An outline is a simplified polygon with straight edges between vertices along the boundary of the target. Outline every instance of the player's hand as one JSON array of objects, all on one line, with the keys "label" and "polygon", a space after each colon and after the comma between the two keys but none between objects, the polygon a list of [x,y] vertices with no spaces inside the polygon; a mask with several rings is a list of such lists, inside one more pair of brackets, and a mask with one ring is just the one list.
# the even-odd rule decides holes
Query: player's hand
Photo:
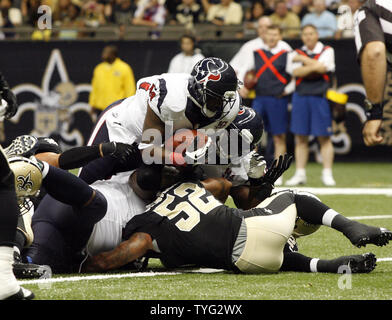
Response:
[{"label": "player's hand", "polygon": [[265,158],[261,155],[254,151],[252,151],[251,156],[249,163],[249,166],[247,174],[249,178],[255,179],[259,179],[260,178],[265,174],[266,163]]},{"label": "player's hand", "polygon": [[140,152],[138,148],[138,144],[135,142],[131,145],[123,143],[117,142],[107,142],[101,144],[101,149],[103,156],[107,156],[109,155],[117,159],[119,159],[120,163],[126,164],[128,162],[133,160],[137,157],[140,157]]},{"label": "player's hand", "polygon": [[267,170],[262,180],[269,183],[274,186],[275,181],[289,168],[294,157],[288,154],[284,154],[286,155],[280,155],[279,158],[274,160],[272,164]]},{"label": "player's hand", "polygon": [[381,126],[382,122],[381,118],[376,120],[370,120],[366,121],[364,127],[362,131],[364,142],[366,146],[373,146],[381,143],[384,139],[379,133]]}]

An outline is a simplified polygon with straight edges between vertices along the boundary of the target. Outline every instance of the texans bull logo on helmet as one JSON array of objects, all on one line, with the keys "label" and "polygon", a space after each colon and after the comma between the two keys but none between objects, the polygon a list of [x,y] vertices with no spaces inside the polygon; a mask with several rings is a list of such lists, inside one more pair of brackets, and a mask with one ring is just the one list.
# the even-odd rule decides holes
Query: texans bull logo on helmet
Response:
[{"label": "texans bull logo on helmet", "polygon": [[213,58],[207,58],[198,62],[194,68],[196,72],[195,76],[196,80],[200,83],[206,83],[209,81],[219,81],[221,78],[221,73],[228,69],[228,64],[221,59]]}]

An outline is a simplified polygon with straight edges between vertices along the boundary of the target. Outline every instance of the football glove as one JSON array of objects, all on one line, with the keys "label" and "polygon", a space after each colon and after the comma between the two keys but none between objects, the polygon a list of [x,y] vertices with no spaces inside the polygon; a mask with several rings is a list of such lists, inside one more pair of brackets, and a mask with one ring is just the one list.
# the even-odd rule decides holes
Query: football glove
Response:
[{"label": "football glove", "polygon": [[248,177],[252,179],[260,179],[265,174],[266,164],[265,158],[261,155],[256,152],[257,151],[252,151],[251,153],[251,157],[248,165],[247,172]]},{"label": "football glove", "polygon": [[289,168],[294,157],[287,154],[284,155],[280,155],[279,158],[274,160],[272,164],[267,170],[266,174],[264,175],[263,180],[274,185],[275,181]]},{"label": "football glove", "polygon": [[264,183],[270,184],[273,189],[275,181],[290,167],[290,166],[293,159],[293,156],[287,154],[283,155],[280,155],[279,158],[274,160],[271,166],[267,168],[266,173],[260,178],[259,179],[250,177],[250,181],[252,185],[258,184],[260,185]]},{"label": "football glove", "polygon": [[105,142],[107,143],[102,143],[101,148],[103,156],[111,156],[117,159],[118,159],[121,164],[125,164],[133,160],[137,157],[140,157],[140,152],[138,148],[138,144],[135,142],[131,145],[123,143],[117,142]]}]

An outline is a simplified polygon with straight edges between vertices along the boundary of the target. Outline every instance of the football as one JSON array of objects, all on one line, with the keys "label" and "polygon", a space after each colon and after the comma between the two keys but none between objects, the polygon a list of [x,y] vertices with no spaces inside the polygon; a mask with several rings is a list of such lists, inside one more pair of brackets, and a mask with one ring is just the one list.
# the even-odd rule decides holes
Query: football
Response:
[{"label": "football", "polygon": [[[203,132],[205,130],[199,130],[181,129],[177,131],[173,136],[166,140],[165,145],[165,150],[171,150],[178,153],[184,154],[187,149],[194,151],[205,148],[208,144],[209,140],[208,136]],[[193,143],[193,148],[190,147]]]},{"label": "football", "polygon": [[256,73],[254,70],[250,70],[245,74],[244,81],[244,87],[248,89],[249,90],[253,89],[256,85],[258,80],[256,77]]}]

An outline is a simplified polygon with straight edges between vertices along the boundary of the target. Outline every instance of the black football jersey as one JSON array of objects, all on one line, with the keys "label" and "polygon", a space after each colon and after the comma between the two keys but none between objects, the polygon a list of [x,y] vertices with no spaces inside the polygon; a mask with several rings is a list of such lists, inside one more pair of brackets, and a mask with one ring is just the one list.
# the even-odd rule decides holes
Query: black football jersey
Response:
[{"label": "black football jersey", "polygon": [[243,218],[236,213],[237,209],[229,208],[214,198],[212,194],[204,188],[200,182],[187,182],[176,184],[163,192],[147,209],[145,213],[133,217],[127,224],[123,233],[123,238],[128,239],[134,232],[144,232],[150,234],[156,241],[160,251],[160,258],[165,267],[177,267],[189,265],[214,268],[233,269],[231,258],[233,247]]}]

